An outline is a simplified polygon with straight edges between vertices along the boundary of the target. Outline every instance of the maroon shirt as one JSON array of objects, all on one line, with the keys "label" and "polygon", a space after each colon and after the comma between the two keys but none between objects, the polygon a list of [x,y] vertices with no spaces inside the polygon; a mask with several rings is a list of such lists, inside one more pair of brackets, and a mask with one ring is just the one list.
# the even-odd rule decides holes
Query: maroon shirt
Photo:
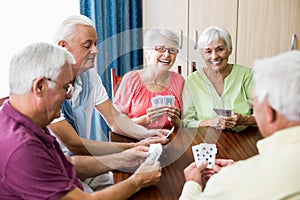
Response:
[{"label": "maroon shirt", "polygon": [[59,199],[67,193],[77,187],[83,190],[81,182],[77,179],[75,170],[73,166],[65,157],[57,141],[49,132],[47,128],[41,129],[29,119],[16,110],[6,101],[3,105],[0,111],[0,150],[1,154],[0,159],[0,197],[4,199]]}]

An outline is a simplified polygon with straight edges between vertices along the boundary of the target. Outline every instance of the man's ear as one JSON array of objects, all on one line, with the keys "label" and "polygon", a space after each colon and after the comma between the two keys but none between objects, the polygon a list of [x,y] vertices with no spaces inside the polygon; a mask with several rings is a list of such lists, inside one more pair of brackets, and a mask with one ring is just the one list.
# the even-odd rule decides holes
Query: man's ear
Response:
[{"label": "man's ear", "polygon": [[273,109],[267,102],[266,100],[265,103],[264,108],[266,115],[266,117],[268,121],[268,123],[275,123],[277,119],[277,114],[276,110]]},{"label": "man's ear", "polygon": [[35,95],[40,96],[45,92],[45,88],[46,80],[42,77],[38,77],[40,78],[36,78],[33,83],[32,87],[32,91]]}]

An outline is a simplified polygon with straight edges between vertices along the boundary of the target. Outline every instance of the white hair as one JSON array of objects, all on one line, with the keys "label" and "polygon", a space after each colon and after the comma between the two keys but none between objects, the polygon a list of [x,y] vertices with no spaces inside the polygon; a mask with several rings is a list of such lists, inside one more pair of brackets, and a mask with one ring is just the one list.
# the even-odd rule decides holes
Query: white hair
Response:
[{"label": "white hair", "polygon": [[212,43],[212,42],[216,42],[220,39],[223,39],[225,42],[228,49],[232,50],[232,42],[231,37],[229,33],[225,28],[217,26],[213,26],[211,27],[207,27],[201,34],[199,38],[198,44],[201,50],[205,46]]},{"label": "white hair", "polygon": [[96,29],[92,21],[87,17],[83,15],[73,15],[71,16],[70,16],[65,19],[57,30],[54,36],[54,44],[57,44],[60,40],[64,40],[68,42],[72,42],[71,41],[74,37],[76,35],[76,31],[73,30],[77,27],[76,26],[80,25],[94,27],[92,28]]},{"label": "white hair", "polygon": [[179,37],[173,32],[167,29],[163,29],[154,28],[147,30],[147,31],[144,36],[144,47],[153,47],[157,44],[155,43],[158,37],[164,37],[171,41],[173,41],[176,45],[177,49],[179,45]]},{"label": "white hair", "polygon": [[291,120],[300,121],[300,96],[299,98],[300,90],[300,51],[289,51],[276,56],[255,61],[253,66],[254,74],[254,79],[256,83],[255,90],[258,100],[258,102],[262,102],[264,99],[268,100],[270,106],[278,112],[282,114],[287,118]]},{"label": "white hair", "polygon": [[32,86],[33,80],[39,77],[45,77],[50,78],[55,80],[59,75],[63,66],[67,63],[75,64],[75,60],[71,53],[64,49],[63,48],[46,43],[42,42],[38,42],[27,46],[13,56],[10,63],[9,74],[9,82],[10,94],[22,95],[30,91]]}]

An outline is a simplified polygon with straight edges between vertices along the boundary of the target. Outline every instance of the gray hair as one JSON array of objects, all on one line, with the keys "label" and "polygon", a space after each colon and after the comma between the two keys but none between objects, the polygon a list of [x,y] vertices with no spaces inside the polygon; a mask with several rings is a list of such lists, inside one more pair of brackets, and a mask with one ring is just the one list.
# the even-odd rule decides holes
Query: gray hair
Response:
[{"label": "gray hair", "polygon": [[154,28],[147,30],[147,31],[144,36],[144,47],[153,47],[158,44],[155,43],[157,38],[162,37],[164,37],[168,39],[169,40],[173,41],[176,45],[177,49],[179,46],[179,37],[173,32],[167,29],[155,29]]},{"label": "gray hair", "polygon": [[57,44],[60,40],[64,40],[68,42],[71,42],[75,35],[76,34],[74,30],[78,25],[90,26],[94,28],[95,30],[95,27],[92,21],[87,17],[83,15],[72,15],[65,19],[57,30],[54,37],[54,43]]},{"label": "gray hair", "polygon": [[228,49],[232,50],[232,42],[231,37],[229,33],[225,28],[217,26],[212,26],[214,27],[209,27],[204,30],[201,34],[199,38],[198,44],[201,50],[205,46],[212,43],[212,42],[216,42],[220,39],[223,39],[225,42]]},{"label": "gray hair", "polygon": [[254,74],[254,79],[256,83],[255,92],[257,96],[258,102],[262,102],[267,97],[270,106],[278,112],[284,115],[287,119],[293,120],[300,121],[300,96],[299,98],[300,90],[300,51],[290,51],[276,56],[255,61],[253,66]]},{"label": "gray hair", "polygon": [[35,43],[27,46],[13,56],[10,63],[9,74],[9,82],[10,94],[23,95],[31,90],[33,80],[39,77],[45,77],[50,78],[55,80],[59,75],[63,66],[67,63],[75,64],[75,60],[71,53],[64,49],[60,47],[49,44],[47,43],[41,42],[39,43]]}]

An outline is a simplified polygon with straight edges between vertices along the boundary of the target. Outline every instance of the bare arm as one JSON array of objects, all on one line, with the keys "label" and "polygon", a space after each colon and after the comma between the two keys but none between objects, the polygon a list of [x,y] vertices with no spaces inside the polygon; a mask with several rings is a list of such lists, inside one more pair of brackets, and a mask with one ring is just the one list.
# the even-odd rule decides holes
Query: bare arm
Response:
[{"label": "bare arm", "polygon": [[98,105],[96,105],[96,109],[101,113],[104,118],[106,122],[112,130],[114,132],[120,134],[137,139],[141,139],[156,135],[163,137],[164,135],[160,132],[156,130],[149,130],[142,126],[135,123],[126,115],[118,111],[113,105],[109,99],[104,102]]},{"label": "bare arm", "polygon": [[143,146],[139,146],[131,149],[126,150],[120,153],[94,157],[95,156],[73,156],[69,158],[69,159],[76,169],[77,177],[82,178],[87,178],[99,175],[113,169],[126,169],[126,171],[134,172],[134,171],[145,159],[149,155],[148,151],[148,147]]},{"label": "bare arm", "polygon": [[122,151],[122,150],[134,147],[136,145],[133,143],[125,143],[107,142],[95,141],[87,139],[81,138],[79,137],[77,133],[74,129],[66,120],[63,120],[49,125],[49,127],[71,152],[75,155],[104,155],[112,153],[116,153]]},{"label": "bare arm", "polygon": [[98,199],[105,200],[112,200],[110,199],[119,200],[124,200],[129,198],[133,194],[140,190],[141,188],[146,187],[157,184],[160,178],[161,174],[160,162],[156,162],[152,165],[151,163],[143,163],[139,168],[132,176],[125,180],[115,185],[109,187],[97,192],[90,194],[84,192],[77,188],[74,189],[61,198],[61,200],[70,200],[68,199],[77,200],[85,199],[90,200],[94,200]]}]

